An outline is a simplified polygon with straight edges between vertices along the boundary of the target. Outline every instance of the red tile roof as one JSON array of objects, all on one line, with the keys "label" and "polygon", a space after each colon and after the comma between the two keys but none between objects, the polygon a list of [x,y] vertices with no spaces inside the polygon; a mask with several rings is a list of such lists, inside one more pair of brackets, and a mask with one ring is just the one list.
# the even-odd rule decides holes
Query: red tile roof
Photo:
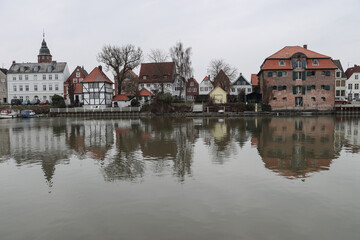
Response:
[{"label": "red tile roof", "polygon": [[211,79],[207,76],[204,76],[206,77],[202,80],[205,81],[209,80]]},{"label": "red tile roof", "polygon": [[258,80],[259,82],[257,74],[251,74],[251,83],[253,86],[257,86],[258,84]]},{"label": "red tile roof", "polygon": [[356,65],[355,66],[347,69],[345,73],[347,77],[348,78],[350,78],[351,77],[353,73],[360,73],[360,66]]},{"label": "red tile roof", "polygon": [[113,83],[106,75],[103,71],[98,68],[100,67],[95,67],[90,73],[89,75],[85,77],[85,79],[81,82],[84,83],[101,82],[105,82],[113,84]]},{"label": "red tile roof", "polygon": [[142,96],[152,96],[153,94],[151,92],[144,88],[143,87],[140,91],[139,95]]},{"label": "red tile roof", "polygon": [[293,54],[300,52],[305,54],[307,57],[308,58],[330,58],[329,56],[323,55],[307,49],[299,46],[287,46],[285,47],[274,54],[268,57],[267,59],[289,59],[291,58]]},{"label": "red tile roof", "polygon": [[113,101],[129,101],[129,98],[124,94],[118,94],[120,95],[116,95],[113,99]]},{"label": "red tile roof", "polygon": [[[149,83],[168,82],[173,82],[173,80],[175,72],[175,63],[173,62],[164,62],[162,63],[142,63],[141,66],[139,76],[139,82],[142,83]],[[142,78],[146,75],[146,79]],[[165,78],[164,75],[165,75],[169,76]]]}]

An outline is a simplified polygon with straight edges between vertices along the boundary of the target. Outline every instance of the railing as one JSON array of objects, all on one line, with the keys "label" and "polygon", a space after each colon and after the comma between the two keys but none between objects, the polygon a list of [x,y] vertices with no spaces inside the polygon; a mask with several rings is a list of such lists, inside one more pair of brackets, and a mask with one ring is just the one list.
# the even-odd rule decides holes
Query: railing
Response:
[{"label": "railing", "polygon": [[140,112],[140,107],[123,107],[121,108],[113,108],[95,109],[77,108],[51,108],[50,111],[52,113],[83,113],[102,112],[106,113],[115,112]]}]

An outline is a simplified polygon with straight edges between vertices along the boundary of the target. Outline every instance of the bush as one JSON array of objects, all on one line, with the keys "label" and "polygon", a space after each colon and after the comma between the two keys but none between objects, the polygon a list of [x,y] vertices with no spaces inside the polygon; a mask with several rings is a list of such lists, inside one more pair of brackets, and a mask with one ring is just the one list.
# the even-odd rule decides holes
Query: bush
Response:
[{"label": "bush", "polygon": [[139,107],[140,106],[140,102],[135,98],[132,100],[131,101],[131,107]]},{"label": "bush", "polygon": [[55,94],[52,98],[52,106],[58,108],[65,108],[66,106],[65,102],[63,97],[60,96]]},{"label": "bush", "polygon": [[247,104],[245,107],[245,111],[255,111],[255,105],[253,104]]},{"label": "bush", "polygon": [[169,93],[163,93],[158,95],[157,101],[162,102],[167,104],[171,104],[173,100],[173,98],[171,94]]}]

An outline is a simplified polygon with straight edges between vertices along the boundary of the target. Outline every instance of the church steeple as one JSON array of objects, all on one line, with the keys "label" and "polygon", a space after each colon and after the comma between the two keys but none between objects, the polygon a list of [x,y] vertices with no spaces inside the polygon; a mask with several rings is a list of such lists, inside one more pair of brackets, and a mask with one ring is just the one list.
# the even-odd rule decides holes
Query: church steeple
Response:
[{"label": "church steeple", "polygon": [[45,33],[43,33],[43,38],[42,45],[39,51],[38,59],[38,63],[51,63],[52,61],[52,55],[50,54],[50,50],[49,50],[45,41]]}]

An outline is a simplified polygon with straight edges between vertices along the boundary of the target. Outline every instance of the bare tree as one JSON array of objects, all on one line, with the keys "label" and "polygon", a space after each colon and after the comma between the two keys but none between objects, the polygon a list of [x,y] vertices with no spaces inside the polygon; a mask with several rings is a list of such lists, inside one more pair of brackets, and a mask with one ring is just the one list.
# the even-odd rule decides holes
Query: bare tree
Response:
[{"label": "bare tree", "polygon": [[237,76],[237,72],[238,72],[236,68],[227,63],[222,59],[215,59],[211,60],[208,66],[207,72],[213,77],[216,77],[221,70],[223,70],[225,74],[229,77],[230,81],[233,81]]},{"label": "bare tree", "polygon": [[[148,55],[148,60],[153,63],[155,64],[156,72],[156,73],[159,77],[161,80],[165,73],[166,74],[165,70],[165,66],[166,65],[162,64],[168,60],[168,54],[164,51],[160,49],[151,49],[149,54]],[[162,81],[160,81],[160,92],[163,93],[164,93],[164,82]]]},{"label": "bare tree", "polygon": [[180,98],[181,96],[183,91],[187,80],[191,77],[193,70],[191,66],[191,60],[190,58],[192,53],[191,52],[191,47],[189,47],[185,49],[182,43],[183,42],[177,42],[175,46],[170,49],[170,54],[172,59],[175,64],[177,73],[179,75],[180,79]]},{"label": "bare tree", "polygon": [[133,69],[139,66],[142,60],[143,54],[142,50],[138,47],[137,49],[134,45],[128,44],[120,47],[109,45],[105,45],[102,49],[102,51],[98,54],[97,59],[100,62],[104,63],[107,71],[111,70],[117,82],[118,94],[121,94],[121,86],[122,82],[125,78],[128,71]]}]

